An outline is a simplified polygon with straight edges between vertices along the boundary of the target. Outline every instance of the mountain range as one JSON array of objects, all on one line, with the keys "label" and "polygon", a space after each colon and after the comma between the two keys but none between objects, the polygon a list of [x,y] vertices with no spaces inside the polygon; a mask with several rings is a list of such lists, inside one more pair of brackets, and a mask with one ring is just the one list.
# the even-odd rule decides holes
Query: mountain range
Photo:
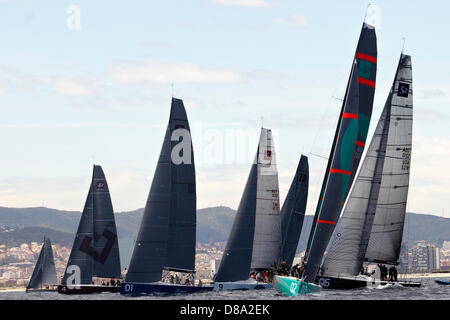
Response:
[{"label": "mountain range", "polygon": [[[41,242],[45,235],[51,238],[52,242],[71,247],[81,214],[79,211],[65,211],[42,207],[30,208],[14,208],[0,207],[0,226],[7,226],[11,229],[0,228],[0,243],[9,246],[16,246],[22,243]],[[443,241],[450,240],[450,219],[429,214],[407,213],[403,239],[408,242],[410,246],[421,240],[441,246]],[[197,210],[197,242],[202,243],[226,241],[231,228],[236,211],[228,207],[221,206],[201,209]],[[131,256],[134,240],[137,234],[144,209],[139,209],[132,211],[115,213],[122,259],[122,266],[127,265]],[[312,216],[306,215],[297,251],[303,251],[306,246],[307,239],[312,223]]]}]

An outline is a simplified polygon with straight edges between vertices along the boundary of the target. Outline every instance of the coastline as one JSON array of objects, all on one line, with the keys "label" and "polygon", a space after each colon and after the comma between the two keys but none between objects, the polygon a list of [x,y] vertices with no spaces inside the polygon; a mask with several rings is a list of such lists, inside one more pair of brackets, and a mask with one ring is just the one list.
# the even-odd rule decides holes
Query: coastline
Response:
[{"label": "coastline", "polygon": [[20,288],[0,288],[0,293],[7,292],[25,292],[26,290],[26,288],[24,287]]},{"label": "coastline", "polygon": [[400,279],[422,278],[439,278],[441,277],[450,278],[450,273],[446,272],[447,273],[432,273],[408,274],[399,274],[398,277]]}]

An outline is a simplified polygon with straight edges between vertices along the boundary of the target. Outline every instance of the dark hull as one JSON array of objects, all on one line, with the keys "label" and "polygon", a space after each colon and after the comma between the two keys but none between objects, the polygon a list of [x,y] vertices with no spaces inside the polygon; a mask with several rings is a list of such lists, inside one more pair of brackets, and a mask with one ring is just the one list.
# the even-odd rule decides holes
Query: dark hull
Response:
[{"label": "dark hull", "polygon": [[120,295],[137,295],[160,294],[168,294],[189,293],[193,293],[205,291],[212,291],[214,286],[203,286],[201,287],[197,286],[181,285],[173,284],[151,283],[147,284],[143,283],[122,283],[120,287]]},{"label": "dark hull", "polygon": [[324,289],[341,290],[347,290],[360,288],[372,286],[382,286],[391,284],[395,284],[400,285],[406,287],[421,287],[421,282],[405,281],[399,281],[395,282],[385,281],[369,281],[361,279],[345,278],[339,278],[318,276],[315,283],[319,285]]},{"label": "dark hull", "polygon": [[436,283],[442,285],[450,285],[450,281],[435,280]]},{"label": "dark hull", "polygon": [[91,285],[93,286],[87,285],[82,285],[77,288],[78,287],[71,287],[63,285],[59,285],[57,291],[62,294],[89,294],[98,293],[113,292],[111,293],[117,292],[115,293],[120,292],[120,287],[118,286],[107,286]]},{"label": "dark hull", "polygon": [[26,293],[41,292],[55,292],[58,290],[55,288],[53,289],[26,289]]}]

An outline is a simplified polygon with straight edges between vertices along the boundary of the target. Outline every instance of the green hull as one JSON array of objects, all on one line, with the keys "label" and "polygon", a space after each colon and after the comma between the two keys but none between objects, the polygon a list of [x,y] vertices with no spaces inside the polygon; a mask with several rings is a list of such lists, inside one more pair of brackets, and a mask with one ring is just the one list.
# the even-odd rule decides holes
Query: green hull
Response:
[{"label": "green hull", "polygon": [[317,285],[303,281],[303,280],[294,277],[280,276],[275,276],[274,281],[274,286],[278,291],[287,296],[294,296],[310,294],[319,292],[321,288]]}]

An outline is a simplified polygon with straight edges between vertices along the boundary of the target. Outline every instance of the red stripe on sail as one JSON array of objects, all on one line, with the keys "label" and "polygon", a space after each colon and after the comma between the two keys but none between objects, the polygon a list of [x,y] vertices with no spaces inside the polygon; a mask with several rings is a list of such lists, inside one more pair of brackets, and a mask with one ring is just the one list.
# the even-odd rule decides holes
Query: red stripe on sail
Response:
[{"label": "red stripe on sail", "polygon": [[364,84],[370,86],[374,88],[376,87],[376,83],[367,79],[359,77],[358,78],[358,82],[362,84]]},{"label": "red stripe on sail", "polygon": [[331,168],[330,173],[339,173],[349,175],[351,175],[351,172],[349,171],[338,169],[332,169]]},{"label": "red stripe on sail", "polygon": [[356,141],[356,145],[364,147],[365,145],[365,143],[361,141]]},{"label": "red stripe on sail", "polygon": [[359,119],[358,118],[358,114],[348,113],[343,113],[342,117],[345,118]]},{"label": "red stripe on sail", "polygon": [[364,60],[375,63],[377,63],[377,59],[378,58],[374,57],[361,53],[357,53],[356,56],[356,58]]},{"label": "red stripe on sail", "polygon": [[335,222],[323,220],[317,220],[317,223],[331,224],[332,225],[337,224]]}]

